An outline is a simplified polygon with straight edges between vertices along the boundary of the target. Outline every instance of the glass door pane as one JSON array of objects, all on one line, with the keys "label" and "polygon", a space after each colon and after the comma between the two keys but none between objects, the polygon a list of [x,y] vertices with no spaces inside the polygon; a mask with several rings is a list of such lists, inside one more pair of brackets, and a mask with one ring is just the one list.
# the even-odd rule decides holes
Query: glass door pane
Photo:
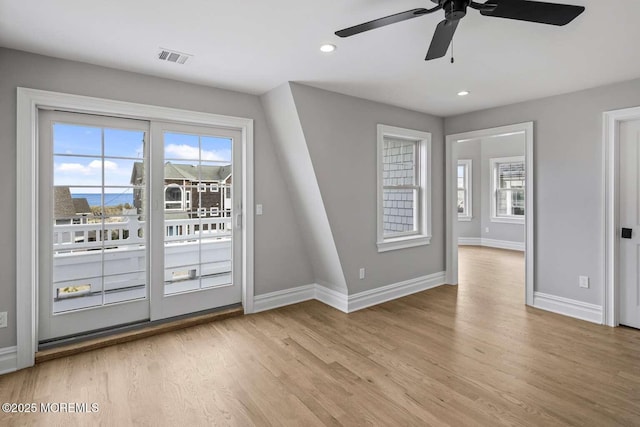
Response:
[{"label": "glass door pane", "polygon": [[[52,339],[148,318],[147,244],[145,220],[146,206],[146,142],[148,138],[148,123],[71,113],[43,112],[41,124],[41,156],[42,172],[40,201],[42,208],[41,244],[48,242],[41,250],[42,257],[49,260],[49,269],[43,269],[41,296],[41,339]],[[108,309],[115,304],[142,301],[138,306],[123,314],[124,308]]]},{"label": "glass door pane", "polygon": [[164,132],[164,165],[163,182],[165,230],[164,265],[164,294],[168,295],[228,285],[232,284],[232,231],[231,222],[233,210],[231,204],[232,160],[232,138],[173,132]]},{"label": "glass door pane", "polygon": [[153,208],[151,212],[152,234],[161,238],[162,246],[152,246],[151,262],[155,267],[151,272],[153,286],[151,290],[151,321],[241,303],[242,297],[242,246],[241,219],[236,217],[241,212],[242,164],[241,131],[225,128],[154,122],[151,127],[152,141],[151,154],[155,167],[151,170]]}]

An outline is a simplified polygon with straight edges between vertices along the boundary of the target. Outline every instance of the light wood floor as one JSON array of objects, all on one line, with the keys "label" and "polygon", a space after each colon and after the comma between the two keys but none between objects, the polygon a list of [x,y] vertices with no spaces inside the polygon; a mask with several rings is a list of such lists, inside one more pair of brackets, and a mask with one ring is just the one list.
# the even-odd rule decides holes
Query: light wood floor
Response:
[{"label": "light wood floor", "polygon": [[524,306],[523,257],[521,253],[483,248],[465,247],[460,250],[461,285],[444,286],[348,315],[314,301],[259,314],[229,319],[39,364],[35,367],[0,377],[0,402],[97,402],[101,411],[93,414],[0,414],[0,425],[70,426],[75,425],[151,426],[266,425],[314,426],[319,425],[369,425],[434,426],[564,425],[587,426],[640,425],[640,330],[599,326]]}]

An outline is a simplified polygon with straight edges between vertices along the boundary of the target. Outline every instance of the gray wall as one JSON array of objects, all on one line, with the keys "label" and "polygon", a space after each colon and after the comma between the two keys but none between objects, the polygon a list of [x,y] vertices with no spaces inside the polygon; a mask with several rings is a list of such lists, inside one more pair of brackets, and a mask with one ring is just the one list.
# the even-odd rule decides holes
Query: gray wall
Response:
[{"label": "gray wall", "polygon": [[[640,79],[583,91],[445,118],[445,132],[451,134],[530,121],[534,121],[535,225],[535,290],[598,305],[602,304],[603,244],[602,131],[603,111],[640,106]],[[589,289],[578,288],[578,275],[588,275],[592,281]]]},{"label": "gray wall", "polygon": [[0,270],[2,274],[0,285],[0,311],[8,311],[9,327],[0,331],[0,348],[16,345],[15,305],[16,273],[15,265],[16,193],[16,87],[24,87],[185,109],[254,119],[255,141],[255,202],[264,204],[264,215],[255,217],[255,293],[261,294],[313,282],[313,275],[293,210],[286,184],[275,156],[262,108],[257,96],[222,90],[96,66],[0,48],[0,145],[2,149],[0,160],[0,179],[4,186],[4,201],[0,206],[2,245],[0,249]]},{"label": "gray wall", "polygon": [[[290,84],[323,200],[350,294],[445,270],[444,183],[444,139],[442,119],[429,115],[298,84]],[[429,132],[432,136],[431,176],[432,180],[432,239],[430,245],[381,253],[377,253],[376,238],[376,124],[383,124]],[[360,267],[366,268],[366,278],[359,281],[358,272]]]}]

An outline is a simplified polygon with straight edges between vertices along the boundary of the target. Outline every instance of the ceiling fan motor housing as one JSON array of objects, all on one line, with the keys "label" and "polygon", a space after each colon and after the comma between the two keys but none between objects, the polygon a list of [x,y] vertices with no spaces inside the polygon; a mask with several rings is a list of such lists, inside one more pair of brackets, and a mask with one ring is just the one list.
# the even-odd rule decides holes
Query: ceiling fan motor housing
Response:
[{"label": "ceiling fan motor housing", "polygon": [[434,2],[439,4],[445,12],[445,19],[449,21],[456,21],[462,19],[466,14],[467,8],[471,0],[431,0]]}]

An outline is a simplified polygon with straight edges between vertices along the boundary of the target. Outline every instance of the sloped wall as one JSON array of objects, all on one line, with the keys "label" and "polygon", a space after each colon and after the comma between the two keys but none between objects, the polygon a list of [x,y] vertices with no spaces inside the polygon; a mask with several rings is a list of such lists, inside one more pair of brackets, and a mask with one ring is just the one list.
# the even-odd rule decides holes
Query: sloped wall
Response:
[{"label": "sloped wall", "polygon": [[[406,280],[445,271],[444,185],[444,147],[443,120],[434,116],[323,90],[291,82],[290,88],[333,236],[350,295]],[[379,253],[376,244],[376,143],[376,124],[382,124],[429,132],[432,136],[431,178],[432,182],[432,238],[431,245]],[[365,279],[359,280],[359,268],[365,268]]]}]

